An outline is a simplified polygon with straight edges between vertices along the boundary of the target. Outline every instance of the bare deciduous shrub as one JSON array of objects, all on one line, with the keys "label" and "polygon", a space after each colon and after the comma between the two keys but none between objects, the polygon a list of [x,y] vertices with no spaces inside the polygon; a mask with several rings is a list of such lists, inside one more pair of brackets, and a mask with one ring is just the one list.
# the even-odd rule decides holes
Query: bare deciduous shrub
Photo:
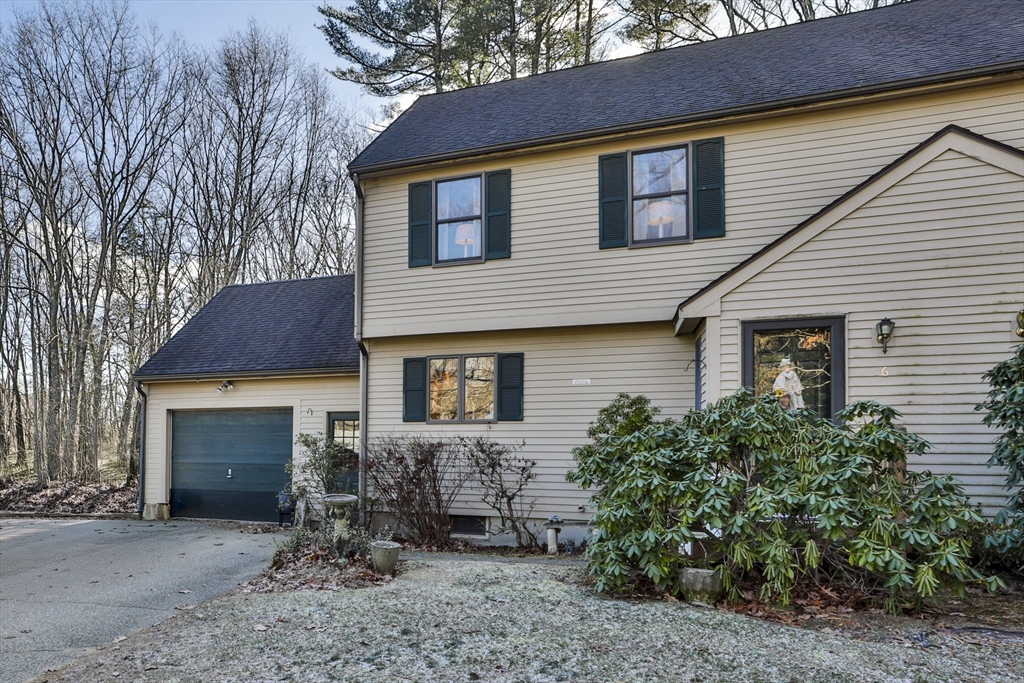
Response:
[{"label": "bare deciduous shrub", "polygon": [[449,512],[452,504],[472,474],[465,460],[466,440],[461,438],[450,439],[410,434],[381,436],[369,441],[366,450],[366,474],[376,499],[388,509],[400,526],[414,541],[441,546],[448,545],[451,526]]},{"label": "bare deciduous shrub", "polygon": [[483,490],[482,500],[498,514],[499,525],[491,528],[491,533],[513,533],[518,547],[531,547],[537,544],[536,534],[530,529],[529,520],[536,504],[536,498],[526,498],[525,492],[530,482],[536,478],[536,461],[520,456],[519,452],[526,443],[508,446],[480,436],[469,441],[466,451],[469,466],[476,481]]}]

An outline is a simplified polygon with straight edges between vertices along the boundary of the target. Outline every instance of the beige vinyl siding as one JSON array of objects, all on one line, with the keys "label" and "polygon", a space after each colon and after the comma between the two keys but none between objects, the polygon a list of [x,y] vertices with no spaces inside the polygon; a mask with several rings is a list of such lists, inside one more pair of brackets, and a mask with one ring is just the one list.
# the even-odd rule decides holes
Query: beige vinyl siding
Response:
[{"label": "beige vinyl siding", "polygon": [[[670,320],[679,302],[951,122],[1015,147],[1024,147],[1024,83],[1007,82],[732,123],[724,123],[637,138],[446,166],[439,169],[365,179],[363,334],[366,338],[400,335]],[[726,238],[631,249],[598,250],[597,157],[605,153],[680,143],[701,137],[725,137]],[[479,264],[409,269],[407,263],[407,187],[410,182],[501,168],[512,169],[512,258]]]},{"label": "beige vinyl siding", "polygon": [[[538,480],[531,486],[531,494],[539,500],[534,515],[540,519],[556,514],[568,519],[588,518],[591,511],[581,514],[576,507],[587,504],[590,494],[565,481],[564,474],[572,467],[571,448],[587,443],[586,430],[599,411],[621,392],[646,395],[668,416],[680,416],[694,406],[694,377],[691,364],[695,351],[692,338],[676,338],[669,323],[566,328],[505,333],[482,333],[375,340],[369,344],[369,376],[368,438],[390,433],[486,436],[507,445],[526,441],[522,454],[537,461]],[[402,423],[402,375],[404,358],[454,354],[489,353],[524,353],[524,421],[471,424]],[[459,514],[487,515],[488,508],[465,497],[452,512]],[[573,379],[590,379],[590,385],[572,386]]]},{"label": "beige vinyl siding", "polygon": [[[170,476],[169,445],[169,412],[176,410],[201,410],[247,408],[291,408],[293,412],[293,434],[327,432],[327,412],[359,412],[359,382],[357,376],[333,376],[271,379],[232,379],[233,391],[220,393],[216,391],[222,380],[214,380],[148,383],[146,387],[149,395],[147,407],[145,467],[145,504],[169,503]],[[301,457],[299,446],[293,446],[293,457],[297,462]]]},{"label": "beige vinyl siding", "polygon": [[[876,399],[903,412],[905,426],[933,444],[933,450],[912,462],[912,467],[957,475],[976,501],[990,508],[1003,502],[1002,472],[986,468],[996,433],[981,424],[982,414],[973,410],[987,392],[981,376],[1022,341],[1013,334],[1015,313],[1024,303],[1024,178],[953,150],[948,150],[721,298],[721,380],[724,395],[741,385],[741,322],[748,319],[846,315],[847,400]],[[874,325],[886,315],[897,323],[886,355],[875,340]]]}]

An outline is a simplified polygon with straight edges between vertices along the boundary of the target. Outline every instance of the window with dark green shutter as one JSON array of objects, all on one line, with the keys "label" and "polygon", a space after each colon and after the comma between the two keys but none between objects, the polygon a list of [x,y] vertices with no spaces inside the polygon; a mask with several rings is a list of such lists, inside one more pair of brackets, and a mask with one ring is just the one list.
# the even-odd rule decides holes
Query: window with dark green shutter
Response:
[{"label": "window with dark green shutter", "polygon": [[403,422],[426,422],[427,392],[427,358],[406,358],[403,362]]},{"label": "window with dark green shutter", "polygon": [[409,268],[439,264],[474,263],[511,257],[511,171],[507,169],[464,177],[410,184],[409,189]]},{"label": "window with dark green shutter", "polygon": [[408,211],[409,221],[408,252],[409,267],[420,267],[432,265],[432,221],[433,215],[432,198],[433,190],[431,181],[409,184],[409,207]]},{"label": "window with dark green shutter", "polygon": [[716,138],[694,141],[693,148],[694,205],[693,209],[694,221],[694,239],[721,237],[725,235],[724,166],[724,138]]},{"label": "window with dark green shutter", "polygon": [[523,354],[496,354],[492,353],[407,358],[403,360],[403,422],[452,423],[506,421],[521,421],[523,417]]},{"label": "window with dark green shutter", "polygon": [[599,156],[599,246],[603,249],[620,247],[687,242],[696,239],[725,236],[724,199],[724,138],[711,138],[669,147],[624,152]]},{"label": "window with dark green shutter", "polygon": [[628,246],[627,195],[627,155],[623,153],[599,156],[599,248],[604,249]]}]

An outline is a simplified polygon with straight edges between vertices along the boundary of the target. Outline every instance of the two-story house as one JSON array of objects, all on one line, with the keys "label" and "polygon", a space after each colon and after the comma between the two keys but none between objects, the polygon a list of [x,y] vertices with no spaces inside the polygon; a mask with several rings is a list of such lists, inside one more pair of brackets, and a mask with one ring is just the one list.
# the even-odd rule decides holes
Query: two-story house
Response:
[{"label": "two-story house", "polygon": [[[482,435],[507,443],[525,441],[524,453],[538,462],[536,515],[587,518],[588,494],[563,479],[589,423],[620,392],[646,395],[668,416],[679,416],[746,385],[829,415],[854,399],[875,399],[899,409],[906,427],[930,441],[933,449],[910,466],[957,475],[977,502],[991,507],[1002,502],[1002,473],[985,468],[995,436],[974,409],[987,390],[980,376],[1021,342],[1016,318],[1024,303],[1024,3],[1017,0],[921,1],[420,98],[350,164],[360,192],[354,330],[361,351],[360,386],[361,441],[395,432]],[[488,509],[467,499],[454,512],[484,518]]]}]

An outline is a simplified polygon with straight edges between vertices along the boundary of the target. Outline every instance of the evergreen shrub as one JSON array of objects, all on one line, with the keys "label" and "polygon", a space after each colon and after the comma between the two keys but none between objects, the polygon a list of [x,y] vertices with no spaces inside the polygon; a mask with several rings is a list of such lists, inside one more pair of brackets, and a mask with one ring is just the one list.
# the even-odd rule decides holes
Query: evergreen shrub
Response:
[{"label": "evergreen shrub", "polygon": [[[925,452],[929,444],[895,424],[900,413],[874,401],[862,401],[847,406],[834,421],[823,420],[808,411],[786,412],[773,396],[756,397],[746,389],[677,420],[659,420],[648,399],[621,394],[601,412],[588,433],[592,442],[573,451],[576,467],[566,478],[593,492],[595,529],[586,554],[599,591],[630,591],[640,574],[662,590],[677,592],[680,568],[691,566],[716,568],[732,600],[739,599],[740,583],[759,583],[761,599],[788,604],[797,580],[849,583],[883,600],[886,609],[894,613],[948,588],[962,595],[969,584],[985,584],[992,591],[1002,584],[997,577],[985,577],[970,565],[970,538],[960,530],[983,520],[953,478],[906,470],[906,456]],[[703,547],[702,557],[684,550]]]},{"label": "evergreen shrub", "polygon": [[1024,574],[1024,343],[1016,349],[1012,357],[998,364],[983,376],[991,388],[985,402],[976,408],[987,412],[983,420],[985,424],[998,428],[1002,432],[996,440],[994,452],[988,463],[990,467],[1003,467],[1006,472],[1006,487],[1009,496],[1006,506],[996,516],[992,532],[986,539],[985,544],[1018,572]]}]

